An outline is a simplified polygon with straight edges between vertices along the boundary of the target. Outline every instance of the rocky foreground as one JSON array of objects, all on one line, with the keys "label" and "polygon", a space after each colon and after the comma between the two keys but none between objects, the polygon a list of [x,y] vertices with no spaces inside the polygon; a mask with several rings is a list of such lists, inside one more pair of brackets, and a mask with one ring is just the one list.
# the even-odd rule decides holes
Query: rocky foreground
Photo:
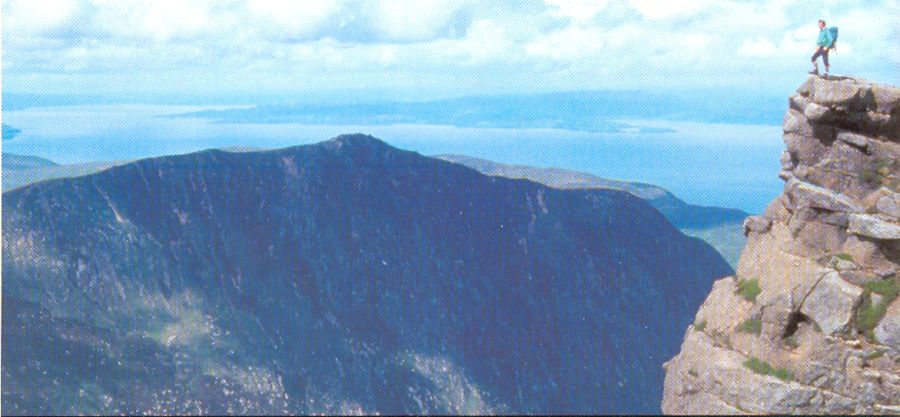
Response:
[{"label": "rocky foreground", "polygon": [[735,275],[717,282],[686,333],[681,352],[664,366],[667,372],[662,410],[667,414],[814,413],[844,414],[849,413],[900,414],[900,279],[898,273],[900,254],[900,89],[851,78],[825,79],[810,77],[792,97],[783,125],[785,145],[780,176],[786,183],[784,193],[773,201],[762,216],[748,218],[744,225],[748,240]]}]

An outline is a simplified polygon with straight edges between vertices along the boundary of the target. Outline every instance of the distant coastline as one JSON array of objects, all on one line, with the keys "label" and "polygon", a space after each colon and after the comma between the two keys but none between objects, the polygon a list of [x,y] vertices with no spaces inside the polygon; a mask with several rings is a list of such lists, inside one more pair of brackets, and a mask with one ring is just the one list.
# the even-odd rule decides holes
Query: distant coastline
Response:
[{"label": "distant coastline", "polygon": [[507,163],[537,166],[555,166],[590,173],[604,178],[651,183],[665,188],[692,204],[735,208],[758,214],[781,189],[781,181],[771,175],[781,151],[780,127],[774,126],[615,118],[613,122],[649,128],[664,128],[668,133],[632,132],[591,132],[554,128],[513,128],[467,127],[414,123],[385,125],[214,122],[203,118],[168,116],[199,111],[228,109],[226,104],[211,106],[116,104],[88,104],[67,106],[35,107],[14,111],[4,111],[4,121],[23,131],[16,138],[4,142],[4,152],[43,157],[62,164],[90,164],[187,153],[205,149],[234,147],[277,148],[316,142],[348,132],[362,132],[390,139],[398,147],[426,154],[458,153]]}]

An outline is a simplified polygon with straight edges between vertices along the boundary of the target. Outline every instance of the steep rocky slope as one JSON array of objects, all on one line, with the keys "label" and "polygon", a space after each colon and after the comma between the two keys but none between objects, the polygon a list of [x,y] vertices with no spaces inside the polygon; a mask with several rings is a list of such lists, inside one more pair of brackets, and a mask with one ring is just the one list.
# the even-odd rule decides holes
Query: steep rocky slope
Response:
[{"label": "steep rocky slope", "polygon": [[702,229],[742,222],[749,215],[741,210],[718,207],[699,206],[686,203],[665,189],[654,185],[632,182],[606,179],[582,172],[556,168],[541,168],[529,166],[505,164],[462,155],[445,154],[434,157],[453,162],[462,164],[488,175],[526,179],[557,188],[567,189],[596,188],[622,190],[645,200],[660,211],[676,227],[684,229]]},{"label": "steep rocky slope", "polygon": [[[526,179],[552,187],[565,189],[592,188],[614,189],[628,192],[645,200],[662,213],[674,225],[687,235],[698,238],[710,244],[726,259],[732,268],[736,268],[740,254],[746,242],[743,232],[743,220],[749,215],[741,210],[726,208],[692,205],[681,200],[666,190],[654,185],[606,179],[582,172],[555,168],[542,168],[504,164],[462,155],[444,154],[433,157],[468,166],[485,174],[520,179]],[[44,166],[38,165],[32,166],[19,163],[22,159],[44,160],[38,157],[3,154],[2,191],[8,191],[33,183],[50,179],[74,177],[92,174],[129,161],[94,162],[59,165],[46,160],[51,164]],[[231,152],[263,151],[259,148],[233,147],[219,149]],[[6,163],[11,155],[12,164]]]},{"label": "steep rocky slope", "polygon": [[558,190],[528,181],[486,176],[466,167],[394,148],[372,137],[352,135],[313,145],[262,152],[234,153],[215,151],[137,161],[83,177],[46,181],[3,194],[2,406],[5,414],[160,413],[650,413],[659,411],[664,375],[659,363],[677,352],[681,334],[714,279],[733,273],[723,259],[705,243],[679,233],[659,212],[631,194],[610,190]]},{"label": "steep rocky slope", "polygon": [[687,203],[661,187],[648,184],[608,179],[582,172],[557,168],[542,168],[529,166],[505,164],[468,156],[451,154],[435,155],[435,157],[452,162],[463,164],[487,175],[526,179],[556,188],[569,189],[593,188],[622,190],[645,200],[664,215],[672,224],[688,235],[702,239],[714,247],[735,268],[746,240],[743,233],[743,221],[749,214],[740,210],[720,207],[700,206]]},{"label": "steep rocky slope", "polygon": [[790,99],[783,126],[786,149],[782,158],[785,192],[773,201],[762,216],[749,218],[745,223],[748,240],[735,276],[717,282],[686,333],[681,352],[668,363],[663,402],[664,413],[900,413],[900,308],[898,268],[900,255],[900,89],[850,78],[825,80],[812,76]]}]

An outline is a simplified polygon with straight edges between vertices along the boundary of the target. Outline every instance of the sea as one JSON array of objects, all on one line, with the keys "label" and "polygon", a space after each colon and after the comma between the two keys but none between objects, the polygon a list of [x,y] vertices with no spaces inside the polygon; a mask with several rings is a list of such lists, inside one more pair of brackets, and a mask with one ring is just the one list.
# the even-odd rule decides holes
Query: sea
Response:
[{"label": "sea", "polygon": [[[213,148],[254,148],[267,149],[317,143],[345,133],[366,133],[381,139],[393,146],[427,155],[444,154],[463,154],[505,163],[578,170],[606,178],[642,182],[661,186],[689,203],[742,209],[750,213],[759,213],[783,190],[783,182],[777,178],[783,146],[780,126],[736,124],[716,124],[658,120],[612,120],[636,127],[617,132],[603,133],[555,129],[478,128],[437,125],[316,125],[285,123],[230,123],[200,118],[170,117],[174,115],[230,106],[205,106],[122,104],[93,104],[27,108],[3,112],[3,123],[21,130],[20,134],[1,143],[3,152],[39,156],[61,163],[129,160],[166,155],[187,153]],[[666,133],[648,133],[640,127],[659,128]]]}]

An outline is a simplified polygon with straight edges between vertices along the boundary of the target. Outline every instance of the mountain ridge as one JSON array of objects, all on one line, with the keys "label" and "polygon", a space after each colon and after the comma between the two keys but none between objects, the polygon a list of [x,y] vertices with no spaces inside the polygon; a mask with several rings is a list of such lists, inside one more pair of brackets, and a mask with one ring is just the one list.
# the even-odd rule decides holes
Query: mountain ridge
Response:
[{"label": "mountain ridge", "polygon": [[[744,243],[742,221],[749,215],[741,210],[689,204],[679,199],[663,188],[648,184],[619,180],[612,180],[577,171],[557,168],[539,168],[521,165],[503,164],[475,157],[455,154],[430,155],[429,156],[468,166],[488,175],[531,180],[555,188],[603,188],[623,190],[646,200],[663,213],[669,221],[688,235],[700,238],[710,244],[724,256],[733,267],[737,265],[737,261]],[[7,166],[3,173],[3,190],[17,189],[24,185],[48,179],[81,176],[126,163],[128,161],[115,161],[62,165],[43,166],[24,169]],[[233,147],[218,149],[227,152],[244,152],[267,151],[263,148]]]},{"label": "mountain ridge", "polygon": [[746,242],[744,232],[743,221],[750,215],[740,210],[717,207],[695,205],[684,202],[662,187],[643,183],[606,179],[582,172],[558,168],[542,168],[522,165],[504,164],[470,156],[451,154],[441,154],[434,157],[462,164],[476,169],[485,174],[510,178],[525,178],[551,187],[566,189],[593,188],[622,190],[645,200],[658,210],[675,226],[687,235],[701,239],[713,246],[733,267],[737,266],[740,254]]},{"label": "mountain ridge", "polygon": [[[459,163],[476,169],[483,173],[511,178],[520,178],[529,179],[551,187],[567,189],[576,188],[605,188],[622,190],[646,200],[665,215],[678,228],[707,228],[729,223],[742,222],[749,214],[741,210],[718,207],[689,204],[678,198],[664,188],[647,183],[622,180],[608,179],[574,170],[552,167],[546,168],[496,162],[480,158],[456,154],[440,154],[433,157]],[[705,212],[702,215],[688,215],[685,211]]]},{"label": "mountain ridge", "polygon": [[7,413],[372,413],[657,412],[662,384],[661,359],[675,352],[680,331],[670,323],[686,323],[700,299],[683,288],[703,287],[732,270],[710,246],[680,233],[657,210],[630,194],[614,190],[557,190],[529,181],[486,176],[470,168],[401,150],[367,136],[351,135],[316,144],[262,152],[237,153],[212,150],[192,154],[145,159],[81,177],[41,182],[3,193],[3,408]]}]

